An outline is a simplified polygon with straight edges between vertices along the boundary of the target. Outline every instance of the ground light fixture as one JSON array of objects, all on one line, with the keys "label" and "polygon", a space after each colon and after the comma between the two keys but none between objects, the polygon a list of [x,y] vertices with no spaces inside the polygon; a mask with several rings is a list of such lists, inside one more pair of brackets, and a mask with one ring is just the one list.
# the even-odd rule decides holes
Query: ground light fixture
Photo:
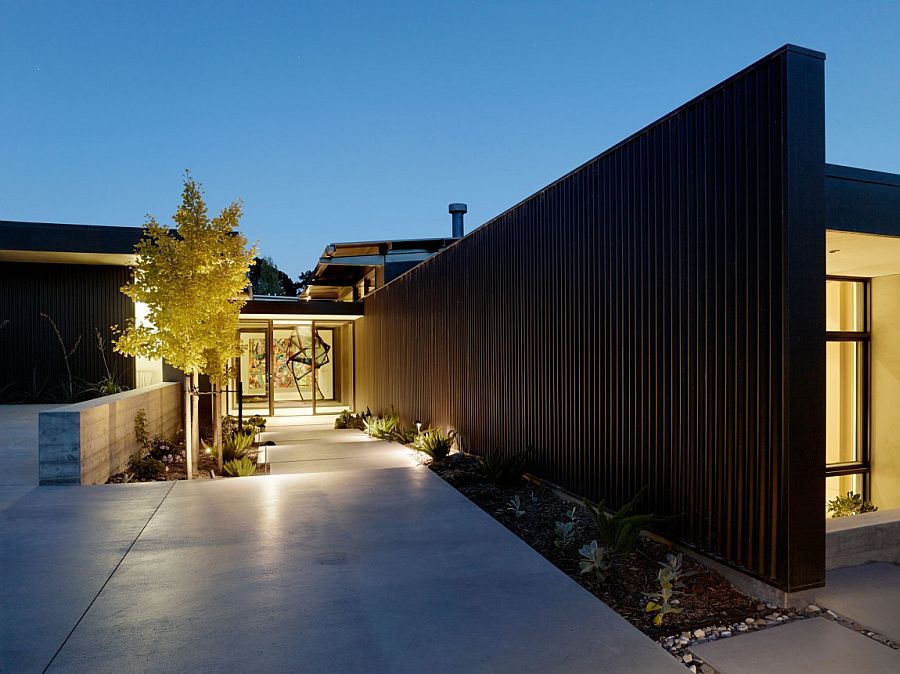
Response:
[{"label": "ground light fixture", "polygon": [[421,431],[422,423],[420,420],[416,420],[414,423],[417,429],[417,434],[421,434]]}]

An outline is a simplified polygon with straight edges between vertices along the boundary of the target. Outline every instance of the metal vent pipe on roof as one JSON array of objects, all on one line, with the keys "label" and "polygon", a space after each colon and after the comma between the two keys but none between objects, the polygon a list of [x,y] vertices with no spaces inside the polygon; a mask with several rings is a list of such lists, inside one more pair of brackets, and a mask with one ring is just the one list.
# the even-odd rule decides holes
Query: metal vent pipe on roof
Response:
[{"label": "metal vent pipe on roof", "polygon": [[463,203],[451,203],[449,206],[449,212],[452,216],[452,236],[455,238],[461,238],[464,234],[464,215],[467,211],[467,204]]}]

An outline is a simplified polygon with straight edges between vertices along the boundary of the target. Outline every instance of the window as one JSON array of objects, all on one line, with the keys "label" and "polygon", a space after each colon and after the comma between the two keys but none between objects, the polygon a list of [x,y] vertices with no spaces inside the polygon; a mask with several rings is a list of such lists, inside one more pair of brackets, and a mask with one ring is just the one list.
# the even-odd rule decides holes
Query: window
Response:
[{"label": "window", "polygon": [[869,283],[867,279],[833,278],[826,279],[826,499],[853,491],[867,498],[869,465],[868,446],[869,434],[868,411],[869,347],[870,343],[869,320]]}]

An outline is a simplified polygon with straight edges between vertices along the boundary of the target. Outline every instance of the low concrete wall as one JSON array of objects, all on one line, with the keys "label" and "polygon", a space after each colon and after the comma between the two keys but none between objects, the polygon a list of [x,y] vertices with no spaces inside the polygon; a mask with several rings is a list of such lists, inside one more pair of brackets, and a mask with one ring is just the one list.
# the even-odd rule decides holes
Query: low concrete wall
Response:
[{"label": "low concrete wall", "polygon": [[871,562],[885,562],[900,563],[900,509],[891,509],[826,520],[826,570],[855,566]]},{"label": "low concrete wall", "polygon": [[140,409],[145,410],[148,434],[174,435],[182,424],[182,389],[180,383],[166,382],[88,401],[60,407],[39,413],[39,480],[41,485],[64,484],[104,484],[111,474],[124,470],[130,457],[138,448],[134,433],[134,420]]}]

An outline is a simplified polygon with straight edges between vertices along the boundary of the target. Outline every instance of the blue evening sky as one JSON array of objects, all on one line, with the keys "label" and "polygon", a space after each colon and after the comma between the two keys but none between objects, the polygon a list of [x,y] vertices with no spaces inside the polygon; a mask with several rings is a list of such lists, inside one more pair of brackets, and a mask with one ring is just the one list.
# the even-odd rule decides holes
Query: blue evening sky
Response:
[{"label": "blue evening sky", "polygon": [[900,173],[900,5],[898,1],[777,2],[669,1],[565,2],[309,1],[279,2],[117,2],[0,0],[0,219],[139,226],[148,212],[167,222],[178,203],[182,170],[188,167],[203,184],[212,210],[239,196],[246,202],[242,230],[292,276],[312,266],[327,242],[450,234],[449,201],[468,202],[467,230],[477,226],[614,143],[786,42],[827,52],[827,161]]}]

